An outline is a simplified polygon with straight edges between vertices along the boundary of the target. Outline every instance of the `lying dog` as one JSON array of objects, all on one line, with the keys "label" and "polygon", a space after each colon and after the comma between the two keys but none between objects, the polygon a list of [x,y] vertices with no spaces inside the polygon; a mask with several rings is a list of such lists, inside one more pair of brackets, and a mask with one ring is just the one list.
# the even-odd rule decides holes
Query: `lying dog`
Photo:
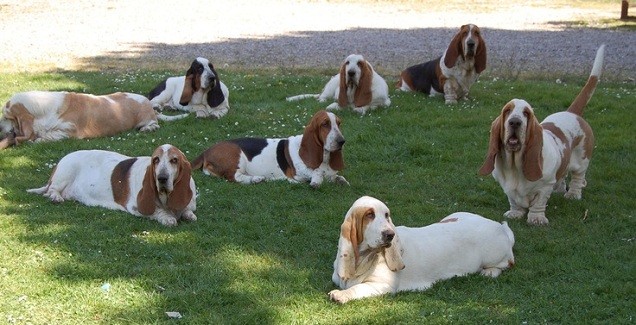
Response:
[{"label": "lying dog", "polygon": [[199,57],[193,61],[185,76],[171,77],[163,81],[152,90],[148,96],[154,108],[160,111],[164,106],[173,109],[189,112],[195,112],[197,117],[202,118],[208,117],[217,118],[223,117],[229,111],[229,91],[226,85],[220,81],[219,76],[213,66],[207,59]]},{"label": "lying dog", "polygon": [[188,115],[167,116],[154,111],[148,99],[140,95],[129,93],[117,93],[100,96],[70,92],[56,92],[33,91],[15,94],[6,104],[0,117],[0,131],[7,136],[0,143],[0,149],[12,145],[17,145],[27,141],[54,141],[69,138],[76,138],[80,139],[110,136],[135,128],[143,132],[159,129],[158,119],[165,121],[171,121],[183,118]]},{"label": "lying dog", "polygon": [[597,51],[591,74],[586,84],[566,112],[560,112],[547,116],[540,125],[532,108],[525,100],[513,99],[504,106],[499,116],[492,122],[490,134],[489,146],[485,161],[479,171],[480,175],[487,175],[491,173],[501,186],[508,198],[510,209],[503,215],[509,218],[522,218],[527,212],[527,223],[537,225],[549,224],[545,214],[546,204],[553,191],[566,192],[565,179],[567,174],[571,172],[571,180],[565,197],[571,199],[581,199],[582,190],[586,185],[585,175],[589,165],[594,145],[594,137],[591,127],[582,117],[584,109],[593,94],[602,71],[604,56],[604,44]]},{"label": "lying dog", "polygon": [[219,176],[228,180],[245,184],[258,183],[265,180],[286,179],[292,182],[304,182],[309,181],[312,187],[319,187],[324,179],[349,185],[345,178],[337,174],[344,166],[342,151],[345,140],[339,128],[340,120],[334,113],[323,111],[319,111],[314,115],[305,129],[303,135],[298,135],[287,138],[266,139],[262,138],[244,138],[220,142],[209,148],[191,162],[194,169],[202,168],[205,174]]},{"label": "lying dog", "polygon": [[61,159],[55,168],[47,184],[42,187],[26,190],[30,193],[41,194],[57,204],[66,200],[75,200],[90,206],[101,206],[109,209],[126,211],[136,216],[141,216],[156,220],[165,226],[174,226],[181,219],[193,221],[197,219],[194,213],[196,209],[196,190],[195,183],[191,176],[191,166],[181,151],[172,145],[166,144],[156,148],[151,157],[129,157],[114,152],[98,150],[85,150],[72,152]]},{"label": "lying dog", "polygon": [[409,67],[402,72],[397,85],[398,89],[405,91],[419,91],[431,96],[437,93],[444,94],[446,104],[455,104],[460,99],[467,99],[471,87],[477,80],[481,72],[486,69],[487,59],[486,43],[477,25],[469,24],[461,26],[442,56],[434,60]]},{"label": "lying dog", "polygon": [[386,82],[373,68],[371,64],[360,55],[352,54],[347,57],[341,66],[339,74],[333,76],[325,86],[321,94],[304,94],[285,98],[288,102],[311,97],[316,98],[321,102],[329,100],[335,99],[338,101],[326,106],[328,110],[352,107],[357,112],[364,115],[368,109],[373,109],[379,106],[389,106],[391,102],[389,98],[388,86]]},{"label": "lying dog", "polygon": [[401,291],[426,290],[438,281],[477,272],[485,276],[496,277],[504,270],[515,264],[512,248],[514,244],[514,234],[505,222],[499,223],[471,213],[464,212],[454,213],[446,217],[439,222],[422,228],[395,227],[392,222],[390,212],[384,203],[372,197],[364,196],[355,201],[348,211],[342,224],[332,280],[340,289],[329,292],[330,299],[339,303],[345,303],[351,300]]}]

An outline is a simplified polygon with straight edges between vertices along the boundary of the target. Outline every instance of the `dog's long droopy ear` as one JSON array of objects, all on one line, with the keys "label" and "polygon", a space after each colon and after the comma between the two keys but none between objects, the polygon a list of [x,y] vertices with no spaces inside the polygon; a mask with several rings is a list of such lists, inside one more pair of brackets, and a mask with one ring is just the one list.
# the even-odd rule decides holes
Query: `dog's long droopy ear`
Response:
[{"label": "dog's long droopy ear", "polygon": [[196,65],[201,64],[196,60],[192,62],[192,63],[189,69],[187,70],[184,83],[184,88],[183,88],[179,103],[183,106],[187,106],[191,100],[193,95],[198,89],[200,85],[200,74]]},{"label": "dog's long droopy ear", "polygon": [[357,86],[354,95],[354,103],[355,107],[360,107],[365,106],[370,104],[372,99],[372,89],[373,69],[371,65],[365,60],[360,62],[361,75]]},{"label": "dog's long droopy ear", "polygon": [[477,73],[480,73],[485,70],[487,63],[487,48],[486,43],[479,29],[477,29],[478,35],[478,41],[477,50],[475,56],[475,69]]},{"label": "dog's long droopy ear", "polygon": [[356,267],[359,257],[358,245],[362,242],[363,238],[362,221],[364,215],[368,213],[369,207],[364,207],[353,207],[348,211],[341,228],[337,257],[338,261],[337,266],[337,272],[340,278],[345,281],[351,279],[355,274]]},{"label": "dog's long droopy ear", "polygon": [[405,265],[402,258],[403,250],[399,238],[396,234],[392,241],[391,246],[387,248],[385,248],[384,253],[385,260],[390,270],[394,272],[404,269]]},{"label": "dog's long droopy ear", "polygon": [[347,62],[344,62],[341,67],[339,73],[340,80],[339,85],[338,105],[342,108],[349,106],[347,94],[346,72],[346,68]]},{"label": "dog's long droopy ear", "polygon": [[488,175],[494,170],[495,160],[497,155],[501,149],[502,138],[503,128],[503,118],[500,114],[491,124],[489,144],[488,150],[483,164],[478,173],[483,176]]},{"label": "dog's long droopy ear", "polygon": [[314,169],[318,168],[321,164],[323,160],[324,143],[320,140],[320,130],[321,124],[324,119],[328,119],[327,112],[322,110],[314,114],[314,115],[305,128],[299,150],[299,155],[307,167]]},{"label": "dog's long droopy ear", "polygon": [[542,177],[543,173],[542,169],[543,163],[542,151],[543,145],[543,140],[542,133],[543,129],[537,120],[532,110],[526,107],[524,110],[528,119],[527,124],[525,150],[523,154],[523,162],[522,169],[526,179],[532,181],[537,181]]},{"label": "dog's long droopy ear", "polygon": [[215,76],[215,84],[213,88],[208,92],[207,97],[207,102],[209,106],[213,108],[218,106],[222,104],[225,100],[225,96],[223,93],[221,86],[221,82],[218,74],[215,70],[212,64],[210,62],[209,66],[211,70]]},{"label": "dog's long droopy ear", "polygon": [[157,191],[155,177],[155,171],[154,164],[151,157],[151,161],[149,165],[146,170],[142,184],[142,188],[139,192],[137,198],[138,211],[144,215],[151,215],[155,212],[156,206],[156,199]]},{"label": "dog's long droopy ear", "polygon": [[179,154],[178,169],[178,174],[174,182],[173,191],[168,195],[167,204],[168,208],[174,211],[180,211],[184,210],[192,199],[193,193],[190,186],[191,172],[191,167],[190,163],[182,152],[174,147],[172,149],[176,150]]},{"label": "dog's long droopy ear", "polygon": [[448,68],[452,68],[456,63],[458,57],[463,54],[462,45],[462,37],[463,33],[461,32],[468,26],[463,24],[458,32],[453,38],[450,43],[446,51],[444,58],[444,65]]}]

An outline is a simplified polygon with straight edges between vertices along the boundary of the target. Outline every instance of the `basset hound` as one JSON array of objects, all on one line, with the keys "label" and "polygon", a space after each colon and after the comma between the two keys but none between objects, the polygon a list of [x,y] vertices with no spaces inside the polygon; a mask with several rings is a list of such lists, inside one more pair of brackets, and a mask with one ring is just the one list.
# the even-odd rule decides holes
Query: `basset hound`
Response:
[{"label": "basset hound", "polygon": [[96,150],[85,150],[72,152],[61,159],[55,168],[47,184],[42,187],[26,190],[30,193],[41,194],[57,204],[66,200],[74,200],[89,206],[101,206],[109,209],[125,211],[134,215],[155,220],[166,226],[175,226],[180,219],[192,221],[196,221],[196,187],[192,177],[190,164],[182,152],[175,146],[165,144],[156,148],[151,157],[128,157],[115,152]]},{"label": "basset hound", "polygon": [[343,155],[342,151],[345,139],[340,130],[340,120],[335,114],[322,110],[315,113],[306,127],[303,134],[284,138],[243,138],[219,142],[208,149],[191,162],[194,169],[202,168],[205,174],[219,176],[231,181],[246,184],[257,183],[267,180],[286,179],[290,182],[310,182],[311,187],[317,187],[321,185],[324,179],[342,184],[349,184],[344,177],[336,174],[344,168]]},{"label": "basset hound", "polygon": [[549,224],[545,214],[546,204],[553,191],[562,192],[566,190],[565,177],[571,172],[571,177],[565,197],[569,199],[581,199],[583,189],[586,185],[585,174],[589,165],[594,145],[594,137],[591,127],[581,116],[594,91],[601,75],[604,57],[604,44],[597,51],[591,74],[584,87],[567,110],[549,115],[539,124],[531,106],[525,100],[513,99],[504,106],[500,114],[491,124],[489,147],[484,163],[478,172],[483,176],[491,173],[501,186],[508,198],[510,209],[503,215],[509,218],[522,218],[527,212],[527,223],[537,225]]},{"label": "basset hound", "polygon": [[194,60],[184,76],[171,77],[161,82],[149,93],[148,97],[156,110],[161,111],[164,107],[189,112],[195,112],[197,118],[220,118],[227,114],[229,107],[229,91],[227,87],[219,78],[219,76],[214,67],[207,59],[200,57]]},{"label": "basset hound", "polygon": [[362,55],[352,54],[345,59],[340,68],[339,73],[332,77],[329,82],[325,85],[321,94],[304,94],[295,96],[287,97],[286,101],[293,101],[311,97],[316,98],[321,102],[334,99],[337,101],[327,106],[328,110],[350,107],[355,111],[361,114],[365,114],[367,110],[375,108],[379,106],[389,106],[391,102],[389,98],[388,86],[385,80],[375,71],[370,63],[362,57]]},{"label": "basset hound", "polygon": [[7,102],[0,117],[0,131],[6,136],[0,143],[0,149],[27,141],[53,141],[68,138],[76,138],[80,139],[110,136],[135,128],[143,132],[155,130],[159,128],[158,120],[171,121],[187,117],[187,114],[172,116],[167,116],[154,111],[148,99],[141,95],[121,92],[100,96],[70,92],[59,92],[31,91],[16,94]]},{"label": "basset hound", "polygon": [[334,263],[333,281],[340,289],[333,290],[328,294],[331,300],[341,304],[351,300],[404,291],[426,290],[438,281],[477,272],[485,276],[496,277],[504,270],[514,265],[513,246],[515,241],[513,232],[505,222],[499,223],[468,212],[454,213],[433,224],[419,228],[401,226],[395,227],[391,219],[391,214],[387,206],[376,198],[365,196],[355,201],[346,214],[341,227],[337,253]]},{"label": "basset hound", "polygon": [[446,104],[455,104],[460,99],[467,99],[471,87],[477,80],[481,72],[486,68],[487,60],[486,43],[478,26],[472,24],[462,25],[458,32],[453,38],[442,56],[434,60],[409,67],[403,71],[397,84],[397,88],[404,91],[418,91],[432,96],[437,93],[444,94]]}]

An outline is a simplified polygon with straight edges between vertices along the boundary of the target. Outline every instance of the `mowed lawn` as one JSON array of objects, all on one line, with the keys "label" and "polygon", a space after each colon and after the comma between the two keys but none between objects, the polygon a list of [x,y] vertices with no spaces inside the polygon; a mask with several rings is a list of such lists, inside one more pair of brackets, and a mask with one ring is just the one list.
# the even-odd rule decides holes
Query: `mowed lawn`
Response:
[{"label": "mowed lawn", "polygon": [[[106,149],[132,156],[150,155],[156,146],[167,143],[178,146],[191,160],[216,141],[243,136],[282,137],[299,134],[314,112],[327,106],[311,99],[288,104],[285,96],[320,91],[332,71],[218,71],[230,90],[230,113],[220,120],[201,120],[193,118],[162,124],[158,131],[144,134],[134,131],[108,138],[29,144],[0,151],[0,323],[35,324],[148,324],[171,323],[197,324],[296,323],[319,324],[393,324],[448,323],[471,324],[603,323],[608,324],[633,323],[636,312],[634,283],[635,267],[636,164],[635,90],[633,84],[602,80],[584,114],[594,130],[597,141],[582,201],[569,201],[556,194],[550,199],[546,213],[551,223],[545,227],[528,226],[524,220],[508,221],[516,236],[515,248],[516,266],[496,279],[473,275],[441,282],[424,292],[402,293],[337,305],[327,300],[327,292],[335,288],[331,280],[341,221],[350,205],[361,195],[372,195],[389,205],[396,225],[419,226],[430,224],[455,211],[470,211],[500,222],[509,206],[505,195],[494,179],[477,175],[486,152],[490,124],[506,102],[513,98],[527,99],[540,119],[567,107],[585,82],[587,75],[572,77],[550,76],[540,80],[503,80],[485,74],[472,90],[472,100],[453,106],[444,105],[443,98],[391,91],[392,105],[361,116],[349,110],[338,111],[347,142],[344,149],[348,187],[326,182],[318,189],[282,181],[245,186],[193,172],[198,190],[198,221],[171,228],[124,213],[68,202],[53,204],[44,197],[25,193],[27,189],[44,185],[57,161],[69,152],[82,149]],[[15,92],[31,90],[64,90],[102,94],[123,90],[145,94],[160,80],[179,71],[133,71],[129,73],[68,71],[0,75],[0,99],[3,103]],[[183,319],[169,319],[165,312],[179,312]],[[397,76],[385,76],[391,86]]]}]

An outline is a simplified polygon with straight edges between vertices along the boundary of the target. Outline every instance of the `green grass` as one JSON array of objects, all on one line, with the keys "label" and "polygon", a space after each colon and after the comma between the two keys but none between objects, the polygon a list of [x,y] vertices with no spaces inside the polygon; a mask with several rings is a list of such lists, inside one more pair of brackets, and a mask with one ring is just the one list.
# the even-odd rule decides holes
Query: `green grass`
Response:
[{"label": "green grass", "polygon": [[[485,75],[472,89],[473,100],[447,107],[441,98],[427,98],[421,94],[391,92],[393,105],[362,117],[349,110],[339,112],[346,141],[345,151],[347,187],[327,183],[318,189],[283,181],[244,186],[194,173],[199,193],[197,214],[200,220],[171,228],[124,213],[67,202],[56,206],[41,196],[27,194],[25,190],[46,183],[53,165],[68,152],[81,149],[109,149],[129,155],[148,155],[160,144],[171,143],[181,148],[191,160],[215,141],[242,136],[285,136],[299,134],[312,113],[325,106],[312,100],[287,104],[284,96],[321,90],[329,75],[308,71],[301,75],[275,70],[267,71],[219,71],[230,88],[231,112],[221,120],[183,120],[165,124],[155,133],[143,134],[133,131],[109,138],[29,144],[0,151],[0,323],[37,324],[125,324],[173,323],[164,312],[179,311],[183,316],[179,323],[196,324],[246,323],[373,324],[467,323],[524,324],[551,323],[633,323],[636,314],[634,276],[636,195],[634,85],[601,82],[585,114],[595,130],[597,144],[582,201],[569,201],[557,194],[550,199],[547,214],[551,225],[533,228],[520,219],[508,222],[518,238],[514,250],[518,265],[495,280],[475,275],[441,282],[424,292],[404,293],[351,302],[343,307],[329,302],[326,293],[335,287],[330,281],[340,225],[349,205],[361,195],[372,195],[388,203],[396,224],[412,226],[428,225],[455,211],[470,211],[500,221],[508,201],[494,178],[476,175],[485,154],[490,123],[510,98],[528,99],[540,119],[567,106],[584,83],[584,77],[567,79],[561,84],[543,80],[506,81]],[[159,79],[176,72],[138,71],[130,73],[61,71],[54,73],[0,75],[0,99],[7,100],[14,92],[37,89],[70,90],[101,94],[122,90],[145,94]],[[109,292],[100,288],[108,282]]]}]

